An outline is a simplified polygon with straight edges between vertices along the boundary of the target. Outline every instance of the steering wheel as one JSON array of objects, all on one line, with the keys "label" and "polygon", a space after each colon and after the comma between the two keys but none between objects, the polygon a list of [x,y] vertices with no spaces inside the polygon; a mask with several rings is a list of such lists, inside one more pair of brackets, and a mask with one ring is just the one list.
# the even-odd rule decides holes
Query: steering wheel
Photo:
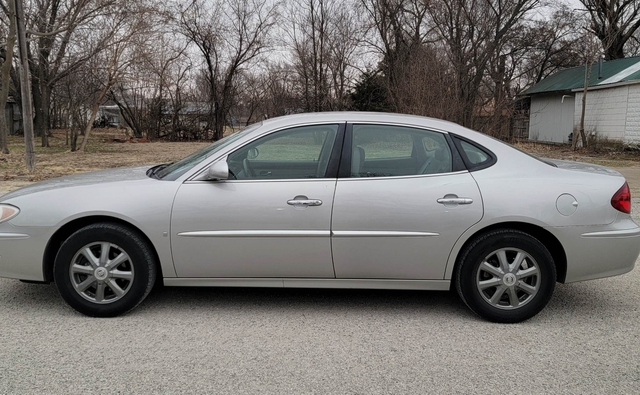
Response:
[{"label": "steering wheel", "polygon": [[250,167],[249,161],[246,157],[242,162],[243,168],[245,175],[245,177],[250,178],[256,178],[256,174],[254,170]]}]

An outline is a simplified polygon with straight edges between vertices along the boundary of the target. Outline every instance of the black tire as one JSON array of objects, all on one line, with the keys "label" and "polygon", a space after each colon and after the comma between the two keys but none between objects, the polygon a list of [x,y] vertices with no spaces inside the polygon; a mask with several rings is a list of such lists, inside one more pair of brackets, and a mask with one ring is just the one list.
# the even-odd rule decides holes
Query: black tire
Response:
[{"label": "black tire", "polygon": [[[137,231],[122,225],[113,223],[97,223],[83,228],[75,232],[63,243],[58,252],[54,264],[54,280],[61,295],[66,302],[76,310],[86,315],[96,317],[113,317],[126,313],[141,303],[147,296],[155,284],[157,269],[157,262],[152,248]],[[130,257],[122,264],[128,267],[133,276],[133,280],[117,280],[126,285],[126,290],[123,296],[118,297],[111,288],[104,288],[103,295],[108,295],[109,291],[114,301],[107,301],[102,304],[89,300],[76,290],[72,281],[81,281],[83,277],[77,277],[81,280],[72,279],[70,271],[74,258],[83,259],[75,256],[86,246],[104,242],[110,243],[114,246],[106,249],[114,254],[124,251]],[[86,258],[87,268],[90,267]],[[96,290],[96,301],[98,299]]]},{"label": "black tire", "polygon": [[[478,237],[466,246],[460,255],[454,276],[454,280],[458,294],[468,307],[479,316],[492,322],[507,323],[515,323],[524,321],[538,314],[547,304],[551,298],[555,287],[556,279],[556,268],[552,257],[548,250],[540,241],[528,234],[517,230],[509,229],[501,229],[488,232]],[[502,283],[495,287],[489,287],[481,292],[479,283],[481,279],[489,274],[483,269],[479,269],[485,259],[496,261],[499,255],[492,254],[503,249],[509,250],[508,254],[517,254],[516,250],[526,253],[533,259],[533,263],[523,263],[530,269],[537,264],[538,273],[526,280],[537,286],[537,291],[531,296],[516,285],[514,289],[516,303],[511,303],[508,283],[515,280],[502,278]],[[498,286],[507,289],[496,303],[492,303],[490,296],[492,291],[497,293]],[[500,278],[494,275],[490,280],[496,281]],[[519,298],[525,299],[521,306]],[[510,262],[515,264],[515,258]],[[520,278],[516,282],[520,285]]]}]

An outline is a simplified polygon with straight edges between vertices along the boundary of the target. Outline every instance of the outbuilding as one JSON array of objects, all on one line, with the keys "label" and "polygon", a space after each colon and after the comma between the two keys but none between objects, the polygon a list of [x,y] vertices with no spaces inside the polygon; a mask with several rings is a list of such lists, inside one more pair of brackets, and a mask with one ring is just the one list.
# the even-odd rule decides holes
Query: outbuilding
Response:
[{"label": "outbuilding", "polygon": [[[640,56],[592,64],[588,87],[585,116],[585,133],[594,134],[599,138],[605,138],[635,145],[640,143]],[[523,96],[529,96],[531,101],[528,139],[535,141],[562,143],[570,142],[574,132],[579,131],[585,75],[585,67],[573,67],[553,74],[522,93]]]}]

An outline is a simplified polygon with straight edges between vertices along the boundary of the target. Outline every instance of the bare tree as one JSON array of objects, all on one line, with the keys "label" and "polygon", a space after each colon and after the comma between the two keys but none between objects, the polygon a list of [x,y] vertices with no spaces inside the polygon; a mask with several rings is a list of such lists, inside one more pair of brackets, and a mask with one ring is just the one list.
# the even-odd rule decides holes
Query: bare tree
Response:
[{"label": "bare tree", "polygon": [[399,97],[405,89],[401,87],[407,79],[407,67],[415,69],[417,59],[411,59],[422,51],[431,30],[426,24],[427,6],[428,2],[419,0],[361,0],[361,5],[369,22],[369,31],[374,33],[369,43],[382,57],[380,66],[382,73],[385,77],[388,96],[393,110],[402,111],[397,104],[403,100]]},{"label": "bare tree", "polygon": [[590,29],[598,38],[601,42],[604,50],[606,60],[620,59],[625,57],[625,46],[640,27],[640,2],[633,0],[579,0],[584,6],[590,17],[591,21]]},{"label": "bare tree", "polygon": [[[146,47],[147,40],[152,36],[148,33],[153,32],[153,10],[143,4],[133,3],[125,3],[120,6],[116,14],[105,20],[105,29],[107,40],[103,48],[91,61],[91,69],[95,71],[95,78],[99,83],[99,88],[96,92],[91,108],[89,119],[85,127],[84,138],[78,151],[85,151],[90,134],[100,106],[110,90],[123,76],[131,65],[143,58],[143,54]],[[101,35],[98,40],[103,40]]]},{"label": "bare tree", "polygon": [[428,3],[429,13],[454,71],[454,87],[460,106],[456,121],[467,127],[473,127],[474,110],[477,108],[480,91],[490,61],[497,58],[514,29],[519,28],[526,15],[540,4],[540,0],[434,0]]},{"label": "bare tree", "polygon": [[225,124],[236,97],[235,85],[242,70],[264,52],[268,46],[268,35],[276,20],[277,4],[255,0],[241,0],[215,1],[193,0],[179,14],[179,24],[182,32],[197,48],[203,57],[204,63],[203,73],[207,83],[206,87],[210,106],[209,127],[213,128],[213,141],[223,137]]},{"label": "bare tree", "polygon": [[574,67],[582,64],[582,54],[586,53],[583,45],[586,21],[580,16],[564,4],[560,4],[553,12],[550,18],[537,20],[526,26],[524,32],[519,34],[514,38],[513,43],[520,56],[517,61],[521,74],[515,77],[525,76],[525,81],[520,85],[524,87],[532,85],[563,68]]},{"label": "bare tree", "polygon": [[328,66],[331,72],[331,76],[333,99],[332,110],[342,110],[347,109],[350,105],[350,98],[348,90],[353,86],[356,77],[354,73],[356,69],[357,57],[362,54],[360,47],[363,43],[365,30],[364,26],[359,22],[358,17],[354,4],[341,2],[332,15],[330,22],[330,27],[331,31],[329,43],[330,56]]},{"label": "bare tree", "polygon": [[348,99],[347,90],[354,78],[352,74],[354,58],[361,40],[362,33],[355,15],[352,3],[333,0],[299,0],[291,4],[290,10],[291,20],[289,32],[291,52],[294,68],[298,77],[300,94],[304,101],[304,109],[308,111],[341,110],[348,107]]},{"label": "bare tree", "polygon": [[329,72],[328,67],[329,47],[328,38],[330,6],[328,0],[300,0],[291,4],[291,13],[292,17],[291,32],[294,62],[294,66],[299,78],[299,87],[305,103],[304,107],[305,111],[322,111],[329,107]]},{"label": "bare tree", "polygon": [[42,137],[42,146],[48,146],[49,116],[51,93],[58,81],[73,72],[84,63],[95,56],[103,47],[98,43],[91,48],[76,45],[82,42],[85,32],[95,29],[99,29],[105,15],[111,13],[120,0],[39,0],[33,2],[29,17],[30,53],[30,63],[32,79],[35,116],[34,121],[36,134]]},{"label": "bare tree", "polygon": [[259,76],[258,85],[262,91],[260,97],[261,99],[255,111],[258,118],[253,118],[256,120],[265,117],[269,118],[286,114],[301,106],[301,102],[296,87],[298,83],[293,66],[286,63],[285,62],[268,64],[265,71]]},{"label": "bare tree", "polygon": [[183,101],[185,85],[188,81],[192,65],[186,50],[186,44],[174,32],[168,31],[158,31],[149,42],[149,48],[138,55],[141,61],[132,65],[125,77],[121,79],[109,92],[108,97],[118,106],[125,121],[136,137],[145,136],[150,139],[173,136],[182,128],[180,113],[183,107]]}]

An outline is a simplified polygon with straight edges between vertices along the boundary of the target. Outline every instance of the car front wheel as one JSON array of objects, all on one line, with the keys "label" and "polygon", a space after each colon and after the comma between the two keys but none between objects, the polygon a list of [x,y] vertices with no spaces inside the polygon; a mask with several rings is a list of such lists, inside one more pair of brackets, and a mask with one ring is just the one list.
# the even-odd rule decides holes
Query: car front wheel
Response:
[{"label": "car front wheel", "polygon": [[110,223],[101,223],[87,226],[75,232],[63,243],[56,257],[54,265],[54,279],[60,294],[71,307],[86,315],[101,317],[117,316],[131,310],[144,300],[153,287],[156,276],[156,260],[151,248],[139,233],[122,225]]},{"label": "car front wheel", "polygon": [[456,288],[460,296],[470,309],[480,316],[493,322],[512,323],[524,321],[539,313],[548,303],[554,291],[556,279],[555,263],[547,248],[535,238],[521,231],[503,229],[489,232],[477,238],[463,250],[455,275]]}]

